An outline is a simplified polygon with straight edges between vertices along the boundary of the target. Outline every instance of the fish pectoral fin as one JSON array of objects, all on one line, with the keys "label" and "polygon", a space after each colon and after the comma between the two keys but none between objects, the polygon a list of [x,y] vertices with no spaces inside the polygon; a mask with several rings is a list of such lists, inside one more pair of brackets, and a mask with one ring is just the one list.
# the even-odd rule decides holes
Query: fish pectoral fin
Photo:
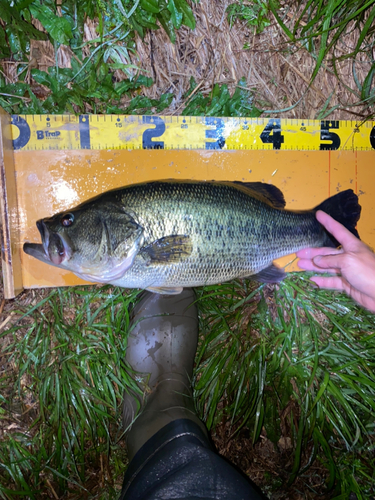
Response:
[{"label": "fish pectoral fin", "polygon": [[172,288],[164,287],[149,287],[145,289],[153,293],[155,293],[168,295],[175,295],[179,294],[183,291],[183,287],[176,287]]},{"label": "fish pectoral fin", "polygon": [[193,247],[190,237],[185,235],[171,235],[159,239],[142,249],[142,253],[146,254],[146,260],[149,260],[149,264],[162,264],[177,263],[191,255]]},{"label": "fish pectoral fin", "polygon": [[287,276],[283,269],[277,267],[273,264],[272,264],[266,268],[262,270],[258,273],[250,276],[251,279],[261,282],[266,283],[276,283],[281,281]]}]

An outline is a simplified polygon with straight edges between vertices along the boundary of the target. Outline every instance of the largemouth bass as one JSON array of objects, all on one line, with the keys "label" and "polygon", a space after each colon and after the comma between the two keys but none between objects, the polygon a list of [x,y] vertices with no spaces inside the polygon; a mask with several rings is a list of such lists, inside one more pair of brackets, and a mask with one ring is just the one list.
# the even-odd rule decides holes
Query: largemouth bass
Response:
[{"label": "largemouth bass", "polygon": [[271,264],[273,260],[307,247],[339,246],[315,218],[316,210],[321,209],[340,222],[358,237],[355,227],[361,211],[357,196],[350,190],[339,193],[309,211],[285,211],[285,202],[282,192],[274,186],[262,183],[163,181],[134,185],[106,193],[71,210],[36,222],[43,244],[24,243],[24,252],[44,262],[73,272],[85,280],[111,284],[129,288],[141,288],[160,293],[180,293],[183,288],[221,283],[236,278],[250,277],[265,282],[279,282],[285,277],[284,271]]}]

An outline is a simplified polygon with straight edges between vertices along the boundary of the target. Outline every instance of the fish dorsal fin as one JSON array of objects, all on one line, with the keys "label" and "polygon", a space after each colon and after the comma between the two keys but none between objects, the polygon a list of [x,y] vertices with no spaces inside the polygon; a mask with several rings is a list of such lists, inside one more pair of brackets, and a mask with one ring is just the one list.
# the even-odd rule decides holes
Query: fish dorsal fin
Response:
[{"label": "fish dorsal fin", "polygon": [[238,189],[251,195],[259,200],[271,205],[275,208],[281,209],[285,208],[286,203],[282,191],[274,185],[261,182],[248,182],[235,181],[231,182],[227,182],[226,184],[232,184]]},{"label": "fish dorsal fin", "polygon": [[[284,209],[286,204],[283,193],[279,188],[271,184],[260,182],[225,181],[219,181],[215,180],[203,181],[184,180],[171,178],[157,181],[152,181],[153,184],[159,184],[163,183],[174,184],[172,183],[181,184],[192,184],[201,182],[202,184],[206,182],[213,184],[231,186],[259,200],[260,201],[278,209]],[[130,211],[126,209],[128,213]]]},{"label": "fish dorsal fin", "polygon": [[231,181],[217,181],[213,180],[208,182],[210,182],[214,184],[230,186],[247,194],[259,200],[260,201],[278,209],[284,209],[286,204],[284,196],[281,190],[274,185],[261,182],[253,182]]}]

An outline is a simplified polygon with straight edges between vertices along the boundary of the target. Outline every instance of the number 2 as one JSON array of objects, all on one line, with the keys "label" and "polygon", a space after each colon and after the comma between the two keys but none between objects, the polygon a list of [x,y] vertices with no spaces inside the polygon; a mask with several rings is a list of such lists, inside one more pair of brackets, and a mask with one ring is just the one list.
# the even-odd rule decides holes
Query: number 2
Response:
[{"label": "number 2", "polygon": [[155,125],[155,128],[150,129],[146,129],[143,133],[142,140],[142,145],[143,149],[164,149],[164,141],[152,141],[152,138],[162,136],[166,129],[165,123],[160,117],[147,115],[142,117],[143,123],[147,123]]}]

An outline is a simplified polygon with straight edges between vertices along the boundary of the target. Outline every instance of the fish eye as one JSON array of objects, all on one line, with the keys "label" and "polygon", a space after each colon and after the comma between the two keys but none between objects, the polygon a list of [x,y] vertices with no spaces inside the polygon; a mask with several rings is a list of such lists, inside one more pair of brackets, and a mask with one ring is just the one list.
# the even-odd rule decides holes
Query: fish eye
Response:
[{"label": "fish eye", "polygon": [[73,224],[74,220],[74,215],[70,213],[63,215],[62,218],[60,220],[62,226],[67,227],[71,226]]}]

